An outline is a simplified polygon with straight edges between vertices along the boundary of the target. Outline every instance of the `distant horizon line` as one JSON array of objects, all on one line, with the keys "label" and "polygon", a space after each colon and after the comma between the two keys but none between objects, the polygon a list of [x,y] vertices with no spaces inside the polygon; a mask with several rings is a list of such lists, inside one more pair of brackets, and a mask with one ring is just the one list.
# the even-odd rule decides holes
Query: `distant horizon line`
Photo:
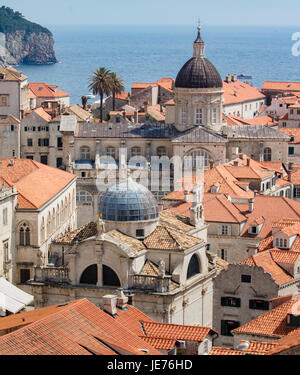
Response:
[{"label": "distant horizon line", "polygon": [[[60,23],[58,24],[45,24],[44,23],[45,27],[54,26],[104,26],[160,26],[167,27],[171,26],[184,27],[191,27],[194,25],[190,24],[141,24],[102,24],[68,24],[64,24]],[[205,24],[201,25],[202,28],[209,27],[263,27],[292,28],[296,28],[300,29],[299,25],[262,25],[263,24],[255,25],[249,25],[242,24],[244,25],[235,24],[231,25],[227,24],[208,24],[204,25]],[[194,27],[196,28],[197,26],[195,23]]]}]

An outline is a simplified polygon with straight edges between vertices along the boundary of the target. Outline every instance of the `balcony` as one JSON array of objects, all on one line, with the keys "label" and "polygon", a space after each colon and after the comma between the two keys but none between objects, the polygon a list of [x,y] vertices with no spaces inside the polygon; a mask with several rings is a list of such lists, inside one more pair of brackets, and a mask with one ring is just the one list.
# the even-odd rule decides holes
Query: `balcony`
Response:
[{"label": "balcony", "polygon": [[148,275],[138,274],[140,275],[131,275],[129,280],[130,288],[131,289],[133,289],[145,291],[157,293],[167,293],[171,291],[171,276],[166,276],[164,277]]},{"label": "balcony", "polygon": [[69,269],[65,267],[35,267],[34,277],[34,281],[39,282],[48,282],[60,284],[65,283],[70,283],[69,274]]}]

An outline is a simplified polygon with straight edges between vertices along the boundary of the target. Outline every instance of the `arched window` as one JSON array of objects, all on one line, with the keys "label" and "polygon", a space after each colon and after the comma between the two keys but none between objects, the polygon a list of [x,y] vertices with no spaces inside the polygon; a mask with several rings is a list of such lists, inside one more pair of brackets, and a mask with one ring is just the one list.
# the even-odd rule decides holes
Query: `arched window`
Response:
[{"label": "arched window", "polygon": [[[186,167],[196,169],[200,169],[204,167],[208,167],[211,159],[208,153],[204,150],[197,150],[195,151],[194,151],[189,154],[187,159],[185,158]],[[190,165],[190,161],[189,158],[192,157],[192,165]]]},{"label": "arched window", "polygon": [[90,160],[91,158],[90,148],[86,146],[84,146],[80,148],[80,159],[83,160]]},{"label": "arched window", "polygon": [[134,147],[132,147],[131,150],[131,157],[141,156],[141,148],[136,146]]},{"label": "arched window", "polygon": [[85,191],[78,191],[76,194],[76,199],[77,203],[92,203],[93,199],[91,194]]},{"label": "arched window", "polygon": [[22,224],[22,225],[19,230],[19,244],[22,246],[30,246],[30,229],[26,224]]},{"label": "arched window", "polygon": [[120,281],[117,275],[110,267],[103,265],[103,286],[114,286],[119,287],[121,286]]},{"label": "arched window", "polygon": [[198,258],[196,254],[194,254],[191,259],[189,264],[188,269],[187,278],[189,279],[197,274],[201,273],[200,272],[200,268]]},{"label": "arched window", "polygon": [[82,273],[80,280],[80,284],[87,284],[96,285],[98,281],[97,272],[97,265],[95,264],[90,266]]},{"label": "arched window", "polygon": [[264,161],[271,161],[272,159],[272,150],[269,148],[265,148],[264,151]]},{"label": "arched window", "polygon": [[161,146],[157,148],[157,156],[161,157],[163,156],[167,156],[167,151],[166,147],[162,146]]}]

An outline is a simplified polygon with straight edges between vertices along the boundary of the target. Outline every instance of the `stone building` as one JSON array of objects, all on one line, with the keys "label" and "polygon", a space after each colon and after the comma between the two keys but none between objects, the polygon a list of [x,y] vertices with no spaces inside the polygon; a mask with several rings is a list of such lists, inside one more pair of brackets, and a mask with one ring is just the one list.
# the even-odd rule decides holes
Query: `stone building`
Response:
[{"label": "stone building", "polygon": [[233,346],[233,336],[231,331],[236,328],[243,325],[259,316],[270,309],[270,305],[269,300],[277,297],[295,293],[297,292],[300,278],[300,253],[296,252],[276,249],[272,249],[260,253],[246,259],[241,264],[231,265],[217,276],[214,281],[213,327],[219,332],[219,336],[216,341],[216,345],[221,346]]},{"label": "stone building", "polygon": [[21,153],[21,131],[20,120],[11,115],[0,115],[0,137],[1,141],[0,154],[0,158],[19,158]]},{"label": "stone building", "polygon": [[200,187],[194,189],[194,200],[191,218],[194,225],[186,223],[176,215],[160,218],[158,206],[154,197],[145,187],[134,182],[130,178],[126,181],[112,186],[102,197],[99,210],[101,214],[98,224],[90,223],[57,239],[51,246],[52,266],[36,267],[34,279],[22,286],[26,291],[30,291],[41,306],[65,301],[69,298],[80,298],[84,296],[95,303],[116,288],[121,287],[130,293],[134,293],[136,306],[151,317],[159,322],[186,324],[197,324],[209,327],[212,323],[212,279],[220,269],[216,258],[206,252],[206,226],[203,220],[202,196]]},{"label": "stone building", "polygon": [[61,170],[49,167],[31,160],[21,159],[2,159],[0,166],[0,176],[8,188],[14,188],[18,194],[17,199],[17,206],[12,207],[15,211],[11,212],[11,208],[7,206],[7,221],[11,219],[9,215],[13,215],[13,220],[14,226],[10,236],[15,240],[11,246],[12,252],[11,262],[7,264],[12,270],[12,283],[24,282],[32,277],[34,268],[38,264],[48,264],[49,254],[49,248],[52,241],[68,231],[77,228],[76,195],[76,176]]},{"label": "stone building", "polygon": [[15,210],[17,206],[17,191],[15,187],[10,187],[6,186],[5,182],[1,177],[0,182],[1,182],[0,199],[0,249],[1,247],[0,256],[0,277],[3,276],[7,280],[11,282],[13,279],[13,272],[15,272],[15,267],[11,266],[15,264],[15,254],[14,250],[15,242]]},{"label": "stone building", "polygon": [[22,72],[18,71],[12,67],[8,67],[6,68],[0,68],[0,115],[10,115],[15,117],[16,119],[21,120],[23,111],[27,110],[29,109],[29,105],[28,84],[27,77],[22,74]]}]

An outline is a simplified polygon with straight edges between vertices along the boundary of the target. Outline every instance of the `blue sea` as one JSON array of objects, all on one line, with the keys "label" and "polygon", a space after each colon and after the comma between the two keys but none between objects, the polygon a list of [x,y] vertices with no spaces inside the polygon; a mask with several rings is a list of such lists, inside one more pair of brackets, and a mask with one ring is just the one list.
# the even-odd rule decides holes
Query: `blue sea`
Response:
[{"label": "blue sea", "polygon": [[[88,86],[91,75],[98,67],[103,66],[118,73],[123,79],[128,92],[133,82],[153,82],[162,77],[175,77],[182,66],[192,55],[192,44],[196,37],[197,31],[195,26],[89,26],[48,26],[54,36],[56,53],[59,63],[54,65],[34,66],[21,65],[17,68],[22,70],[31,82],[45,82],[51,84],[57,84],[61,89],[71,94],[71,104],[81,103],[81,96],[89,93]],[[236,27],[206,26],[202,28],[202,37],[206,43],[206,56],[217,68],[224,79],[227,74],[245,74],[253,76],[253,84],[260,88],[264,80],[286,80],[291,81],[300,79],[300,58],[292,55],[292,46],[296,42],[292,40],[292,34],[300,30],[294,27],[279,28],[273,27]]]}]

